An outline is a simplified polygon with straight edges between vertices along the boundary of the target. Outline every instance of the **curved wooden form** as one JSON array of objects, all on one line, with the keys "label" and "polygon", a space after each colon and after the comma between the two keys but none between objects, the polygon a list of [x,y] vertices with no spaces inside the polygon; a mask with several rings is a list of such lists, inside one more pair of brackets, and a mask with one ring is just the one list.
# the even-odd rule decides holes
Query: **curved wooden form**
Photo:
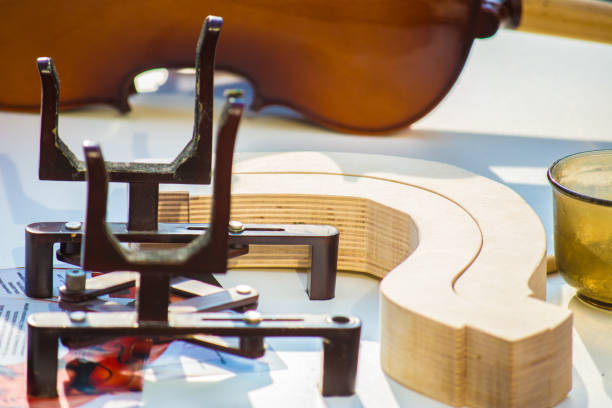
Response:
[{"label": "curved wooden form", "polygon": [[[381,363],[386,373],[402,384],[451,405],[479,407],[548,407],[563,399],[571,387],[571,312],[543,302],[546,282],[545,233],[537,216],[518,195],[503,185],[446,164],[383,156],[331,153],[305,153],[238,154],[234,173],[232,218],[245,222],[296,222],[333,224],[340,230],[340,250],[339,269],[366,273],[381,278]],[[294,258],[296,254],[276,256],[257,251],[250,257],[243,257],[234,267],[299,267],[307,264]],[[179,207],[186,208],[185,195],[162,196],[160,219],[173,220]],[[205,221],[206,197],[191,197],[188,219],[192,222]]]}]

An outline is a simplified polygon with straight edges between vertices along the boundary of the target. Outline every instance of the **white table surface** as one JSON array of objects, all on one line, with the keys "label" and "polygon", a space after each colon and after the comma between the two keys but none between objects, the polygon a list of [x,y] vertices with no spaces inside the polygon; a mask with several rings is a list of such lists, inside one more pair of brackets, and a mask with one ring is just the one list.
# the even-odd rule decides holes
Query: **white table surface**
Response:
[{"label": "white table surface", "polygon": [[[502,31],[492,39],[476,41],[462,75],[448,96],[433,112],[412,127],[383,138],[337,134],[307,122],[287,110],[272,107],[259,114],[247,113],[242,123],[236,150],[242,152],[312,150],[385,154],[447,162],[511,186],[536,210],[546,229],[551,253],[552,229],[551,191],[546,181],[545,170],[557,158],[580,151],[612,147],[612,46]],[[260,311],[351,313],[361,316],[364,325],[356,396],[349,398],[321,398],[316,389],[320,372],[319,343],[310,341],[273,340],[269,342],[282,364],[264,372],[229,374],[222,378],[147,382],[142,396],[126,395],[120,406],[169,406],[180,399],[182,406],[201,406],[205,400],[212,406],[274,406],[391,407],[395,406],[436,407],[444,405],[400,386],[381,372],[378,359],[378,303],[377,280],[362,276],[340,274],[336,299],[323,302],[309,302],[304,293],[304,275],[293,272],[237,272],[220,277],[223,284],[247,283],[261,290]],[[24,266],[24,225],[38,221],[82,220],[84,212],[85,183],[39,181],[37,177],[39,125],[39,115],[0,112],[0,212],[3,216],[0,252],[0,267]],[[108,107],[95,107],[60,115],[60,135],[81,156],[80,142],[87,139],[100,141],[107,160],[129,160],[175,156],[190,136],[192,127],[193,93],[181,89],[131,96],[132,113],[122,116]],[[612,314],[582,304],[558,275],[549,276],[548,301],[575,312],[573,390],[559,407],[612,407]],[[109,194],[109,221],[126,220],[126,186],[112,184]],[[220,77],[216,102],[221,103],[222,89],[231,85]],[[90,406],[104,406],[108,398],[96,399]]]}]

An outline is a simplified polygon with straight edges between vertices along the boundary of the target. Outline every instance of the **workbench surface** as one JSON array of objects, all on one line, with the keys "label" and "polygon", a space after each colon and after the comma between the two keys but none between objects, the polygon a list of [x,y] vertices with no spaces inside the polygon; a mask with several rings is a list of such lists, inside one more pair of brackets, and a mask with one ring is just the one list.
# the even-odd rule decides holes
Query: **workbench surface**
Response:
[{"label": "workbench surface", "polygon": [[[412,127],[382,138],[339,134],[314,125],[285,109],[269,108],[258,114],[248,112],[242,123],[236,148],[237,152],[334,151],[384,154],[446,162],[503,183],[518,192],[538,213],[547,231],[549,254],[552,250],[552,192],[546,180],[546,168],[556,159],[575,152],[612,147],[612,46],[504,31],[489,40],[477,40],[461,76],[451,92],[435,110]],[[335,300],[309,303],[304,292],[306,275],[297,272],[235,271],[219,278],[223,284],[247,283],[259,289],[261,312],[351,313],[364,320],[356,396],[348,398],[321,398],[317,389],[320,372],[320,343],[316,340],[273,339],[268,342],[271,351],[266,364],[222,368],[208,372],[200,365],[193,378],[168,380],[148,378],[142,395],[135,393],[99,397],[86,406],[103,406],[113,400],[116,406],[168,406],[172,404],[220,406],[367,407],[439,407],[444,405],[400,386],[382,373],[379,363],[378,304],[377,280],[364,276],[340,273]],[[3,215],[0,251],[0,267],[7,268],[24,265],[24,225],[39,221],[83,220],[85,202],[85,183],[38,181],[39,115],[0,112],[0,211]],[[60,115],[60,136],[82,157],[81,142],[86,139],[100,141],[106,159],[114,161],[174,157],[191,136],[193,105],[190,77],[180,77],[173,87],[165,86],[158,92],[131,96],[132,113],[122,116],[108,107],[94,107]],[[574,311],[574,351],[573,390],[558,407],[612,407],[612,314],[581,303],[557,273],[548,277],[548,301]],[[124,221],[127,214],[126,185],[112,184],[109,193],[109,221]],[[215,106],[218,113],[223,89],[243,83],[228,75],[218,75]],[[189,372],[197,358],[197,351],[187,349],[183,366]],[[163,190],[183,189],[179,186],[163,186]],[[192,191],[206,191],[195,186]]]}]

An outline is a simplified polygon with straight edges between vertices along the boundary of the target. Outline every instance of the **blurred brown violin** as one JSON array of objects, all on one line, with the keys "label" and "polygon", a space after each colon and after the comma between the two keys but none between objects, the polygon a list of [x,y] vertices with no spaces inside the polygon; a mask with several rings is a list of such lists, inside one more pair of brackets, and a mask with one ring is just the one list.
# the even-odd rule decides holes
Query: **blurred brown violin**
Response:
[{"label": "blurred brown violin", "polygon": [[0,109],[39,110],[40,88],[35,62],[37,57],[48,56],[54,59],[62,81],[61,108],[70,108],[96,103],[111,104],[123,112],[130,110],[126,98],[133,90],[133,79],[136,74],[152,68],[193,67],[195,43],[204,17],[210,14],[223,16],[224,24],[217,55],[217,67],[243,75],[252,83],[256,96],[251,107],[256,110],[266,105],[284,105],[327,127],[350,132],[385,132],[409,125],[427,113],[444,97],[459,75],[474,39],[492,36],[501,25],[522,30],[612,43],[612,3],[594,0],[202,0],[103,1],[90,2],[32,0],[27,2],[5,1],[0,4],[3,23],[0,28]]}]

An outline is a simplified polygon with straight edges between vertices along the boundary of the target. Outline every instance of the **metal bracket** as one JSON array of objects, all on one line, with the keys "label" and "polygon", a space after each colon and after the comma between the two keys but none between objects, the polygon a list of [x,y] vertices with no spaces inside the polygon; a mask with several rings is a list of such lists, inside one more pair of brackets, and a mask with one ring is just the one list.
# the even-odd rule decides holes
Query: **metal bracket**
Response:
[{"label": "metal bracket", "polygon": [[[311,300],[333,299],[335,291],[339,234],[335,227],[321,225],[289,224],[246,224],[242,233],[229,233],[228,244],[235,247],[254,245],[309,245],[311,249],[311,265],[307,279],[307,291]],[[83,233],[83,229],[73,230],[67,228],[64,222],[44,222],[31,224],[26,227],[26,294],[31,297],[43,298],[52,296],[53,249],[54,243],[61,243],[57,258],[77,265],[81,263],[80,253]],[[208,229],[209,224],[182,224],[160,223],[157,231],[129,231],[124,223],[108,223],[107,228],[121,242],[188,243]]]},{"label": "metal bracket", "polygon": [[228,230],[231,193],[231,175],[234,145],[238,126],[244,107],[244,102],[230,97],[224,107],[219,127],[216,154],[210,227],[183,246],[175,249],[145,250],[134,250],[123,247],[107,226],[106,217],[108,178],[103,157],[99,145],[85,141],[84,146],[87,170],[87,207],[81,255],[83,269],[101,272],[109,272],[121,270],[140,272],[137,308],[140,322],[161,322],[167,320],[168,308],[168,293],[171,276],[181,275],[197,278],[216,272],[221,273],[226,272],[228,258],[246,253],[249,247],[237,245],[230,246],[228,242]]},{"label": "metal bracket", "polygon": [[[110,182],[130,182],[130,189],[147,186],[157,186],[161,183],[200,184],[209,184],[211,180],[213,90],[213,76],[215,51],[222,24],[221,17],[209,16],[205,21],[196,47],[196,94],[193,133],[191,140],[171,163],[106,162]],[[59,95],[59,78],[53,60],[47,57],[37,59],[38,68],[41,80],[42,91],[39,180],[84,181],[86,177],[86,167],[60,138],[58,129]],[[132,200],[129,205],[139,205]],[[143,197],[138,194],[138,200],[142,201]],[[158,205],[149,205],[154,209]]]},{"label": "metal bracket", "polygon": [[[108,179],[103,158],[99,145],[89,142],[84,143],[87,170],[88,196],[81,257],[83,268],[103,272],[122,270],[134,271],[140,274],[137,285],[136,312],[90,313],[79,311],[68,313],[35,313],[28,318],[27,391],[29,395],[50,397],[57,395],[57,339],[72,347],[92,344],[114,336],[135,336],[158,337],[167,340],[180,338],[218,349],[250,357],[260,357],[264,351],[263,339],[267,336],[315,336],[324,338],[323,369],[321,390],[324,395],[349,395],[354,393],[361,325],[359,318],[343,316],[262,316],[253,310],[242,315],[190,313],[191,309],[201,307],[201,298],[193,298],[169,306],[168,293],[171,276],[182,275],[196,278],[215,272],[226,272],[227,258],[247,252],[249,247],[238,242],[230,246],[228,233],[233,149],[236,132],[244,106],[242,102],[230,97],[224,108],[219,128],[214,176],[211,222],[202,233],[201,228],[188,230],[195,234],[183,248],[156,250],[131,250],[123,247],[105,222]],[[239,347],[227,346],[209,337],[209,335],[239,337]],[[111,286],[125,287],[127,281],[133,281],[133,274],[117,278]],[[176,284],[179,290],[187,290],[184,281]],[[272,227],[272,233],[280,231]],[[140,238],[147,236],[143,231]]]},{"label": "metal bracket", "polygon": [[224,314],[189,313],[185,314],[171,313],[167,322],[154,324],[142,324],[134,312],[124,312],[113,313],[111,318],[108,313],[74,313],[55,312],[33,314],[28,318],[27,375],[27,391],[30,396],[53,397],[57,395],[58,339],[69,342],[71,337],[84,338],[103,338],[125,336],[166,336],[207,334],[221,336],[236,336],[248,339],[268,337],[284,337],[291,336],[323,338],[323,355],[321,391],[324,396],[343,395],[353,395],[355,386],[361,325],[359,318],[343,316],[297,315],[263,316],[255,312],[242,315]]},{"label": "metal bracket", "polygon": [[[321,387],[323,395],[350,395],[354,393],[361,325],[359,319],[349,316],[263,316],[253,310],[242,314],[198,313],[193,311],[249,307],[257,302],[257,292],[238,288],[227,289],[213,288],[198,280],[210,280],[213,273],[226,273],[228,258],[246,254],[251,244],[276,245],[311,245],[312,266],[308,281],[310,299],[328,299],[334,296],[339,231],[329,226],[292,225],[251,225],[229,228],[232,159],[237,129],[244,107],[238,93],[230,93],[220,119],[217,142],[210,224],[157,224],[158,183],[210,182],[210,142],[212,103],[212,76],[214,48],[221,24],[221,18],[208,17],[198,42],[197,69],[196,116],[192,141],[170,165],[133,163],[108,163],[104,161],[99,144],[84,142],[85,161],[80,163],[57,135],[57,108],[59,85],[51,59],[39,60],[43,91],[40,178],[56,180],[88,180],[86,223],[36,223],[26,227],[26,294],[35,297],[51,296],[53,244],[59,242],[58,258],[81,264],[84,269],[106,273],[84,282],[71,275],[68,285],[60,290],[63,306],[84,301],[91,311],[99,307],[97,295],[136,285],[136,311],[35,313],[28,318],[27,393],[32,396],[47,397],[57,396],[58,339],[70,347],[82,347],[120,336],[154,337],[157,342],[181,339],[250,358],[263,356],[265,336],[323,337],[323,369]],[[129,219],[127,223],[106,223],[108,181],[130,182]],[[177,249],[136,250],[123,247],[120,242],[185,243]],[[169,289],[198,296],[169,305]],[[209,82],[206,92],[209,99],[202,97],[201,66],[206,66]],[[238,345],[232,346],[213,336],[237,337]],[[204,56],[208,56],[208,64],[203,64]],[[112,274],[121,270],[134,272]]]},{"label": "metal bracket", "polygon": [[[171,312],[211,312],[231,309],[236,310],[242,310],[246,308],[255,308],[258,301],[258,291],[244,284],[229,288],[224,288],[197,280],[180,277],[175,277],[170,280],[170,292],[188,298],[184,300],[174,302],[168,306]],[[111,272],[85,280],[83,290],[72,290],[66,286],[59,288],[62,305],[71,304],[70,310],[79,310],[99,303],[97,298],[101,295],[114,293],[122,290],[138,286],[139,273],[134,272]],[[95,312],[95,306],[89,310]]]},{"label": "metal bracket", "polygon": [[[85,280],[85,273],[81,270],[72,270],[71,279],[67,279],[67,285],[60,288],[60,307],[67,312],[79,311],[98,312],[130,312],[134,310],[133,302],[121,303],[111,300],[104,300],[97,298],[102,294],[112,293],[136,286],[140,275],[135,272],[113,272],[104,274]],[[211,312],[232,310],[238,312],[242,312],[256,309],[259,295],[256,290],[246,285],[240,285],[226,289],[219,286],[181,277],[176,277],[171,279],[170,291],[188,299],[176,301],[169,305],[169,313],[186,313]],[[258,337],[240,338],[234,339],[208,335],[196,335],[176,336],[170,337],[157,337],[153,340],[158,344],[178,340],[186,341],[205,347],[248,358],[258,358],[265,354],[264,338]],[[97,344],[113,338],[87,338],[73,337],[64,341],[65,345],[71,348],[79,348]]]},{"label": "metal bracket", "polygon": [[[112,265],[130,256],[104,238],[106,227],[121,242],[135,242],[188,243],[209,232],[210,226],[203,224],[158,224],[159,183],[210,183],[211,175],[213,77],[215,50],[222,23],[221,17],[208,16],[205,22],[198,41],[196,53],[196,94],[193,138],[171,163],[140,163],[102,162],[108,173],[108,181],[129,182],[128,223],[112,223],[104,227],[98,225],[92,235],[101,238],[113,258]],[[230,256],[248,252],[248,245],[311,245],[311,268],[308,278],[307,291],[311,300],[323,300],[334,298],[338,247],[338,232],[334,227],[305,225],[248,225],[244,232],[232,233],[229,238]],[[28,225],[26,229],[26,258],[25,262],[26,294],[31,297],[43,298],[52,296],[53,245],[60,242],[57,258],[76,265],[89,261],[80,258],[83,233],[81,223],[43,222]],[[84,180],[86,176],[86,163],[77,159],[75,155],[61,139],[58,132],[59,79],[51,58],[39,58],[38,63],[42,86],[41,127],[39,174],[40,180]],[[228,95],[230,100],[237,100],[242,94],[235,92]],[[106,194],[101,190],[93,194],[106,201]],[[102,184],[98,180],[93,188],[101,188]],[[96,207],[102,212],[106,207]]]}]

